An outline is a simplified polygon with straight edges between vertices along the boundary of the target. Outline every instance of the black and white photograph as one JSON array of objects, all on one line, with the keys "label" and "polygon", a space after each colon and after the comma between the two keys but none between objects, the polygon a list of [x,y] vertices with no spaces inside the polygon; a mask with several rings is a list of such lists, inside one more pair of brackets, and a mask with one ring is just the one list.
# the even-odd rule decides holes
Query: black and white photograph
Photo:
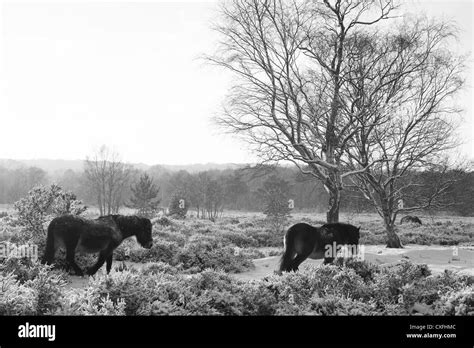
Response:
[{"label": "black and white photograph", "polygon": [[[474,344],[474,199],[473,33],[474,1],[461,0],[0,0],[0,347],[16,344],[137,343],[275,343],[401,343],[417,345]],[[172,337],[171,328],[181,332]]]}]

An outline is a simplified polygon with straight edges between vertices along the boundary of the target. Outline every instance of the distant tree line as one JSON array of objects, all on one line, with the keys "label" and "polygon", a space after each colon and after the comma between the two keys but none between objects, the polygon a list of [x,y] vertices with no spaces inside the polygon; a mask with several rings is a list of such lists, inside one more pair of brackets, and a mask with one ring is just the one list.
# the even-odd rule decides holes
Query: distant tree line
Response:
[{"label": "distant tree line", "polygon": [[[141,211],[167,209],[174,199],[178,205],[180,199],[184,199],[189,214],[204,218],[215,219],[225,210],[236,210],[264,212],[265,202],[262,192],[273,184],[283,182],[288,186],[282,189],[288,197],[294,201],[294,209],[322,213],[326,211],[328,195],[321,182],[303,174],[295,167],[271,166],[266,167],[217,170],[211,170],[195,173],[182,170],[173,172],[157,165],[145,171],[128,167],[126,181],[120,185],[120,198],[114,212],[125,206],[141,205]],[[427,170],[422,172],[412,172],[409,179],[412,184],[404,202],[405,206],[415,206],[427,201],[435,190],[439,189],[438,182],[451,182],[451,185],[444,187],[443,199],[439,200],[430,208],[432,212],[443,211],[464,216],[474,216],[474,171],[465,171],[453,170],[445,171]],[[87,205],[98,206],[98,188],[91,184],[87,171],[78,171],[68,170],[60,174],[50,175],[40,168],[30,167],[11,169],[0,167],[0,204],[12,204],[25,196],[29,190],[40,184],[56,183],[63,189],[72,192]],[[345,212],[376,212],[373,204],[363,196],[359,189],[351,189],[349,184],[341,193],[341,210]],[[152,195],[153,205],[145,206],[146,195]]]}]

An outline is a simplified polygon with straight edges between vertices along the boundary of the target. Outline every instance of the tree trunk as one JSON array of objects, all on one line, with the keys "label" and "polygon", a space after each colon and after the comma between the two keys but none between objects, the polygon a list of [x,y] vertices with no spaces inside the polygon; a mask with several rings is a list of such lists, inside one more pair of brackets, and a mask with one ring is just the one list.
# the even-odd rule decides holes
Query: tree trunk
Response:
[{"label": "tree trunk", "polygon": [[385,217],[387,218],[384,218],[385,225],[387,236],[387,248],[403,248],[403,246],[397,234],[396,235],[394,224],[391,222],[389,217]]},{"label": "tree trunk", "polygon": [[327,223],[335,223],[339,222],[339,215],[340,199],[341,197],[339,188],[336,186],[331,185],[331,186],[327,185],[327,190],[329,194],[329,198],[327,216]]}]

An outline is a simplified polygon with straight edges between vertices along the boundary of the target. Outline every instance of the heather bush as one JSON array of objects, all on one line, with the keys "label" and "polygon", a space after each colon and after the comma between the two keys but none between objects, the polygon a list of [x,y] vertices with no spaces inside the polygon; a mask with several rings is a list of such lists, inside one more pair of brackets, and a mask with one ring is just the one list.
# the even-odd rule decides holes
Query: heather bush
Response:
[{"label": "heather bush", "polygon": [[50,314],[55,311],[60,304],[63,288],[66,283],[66,278],[65,273],[52,270],[50,266],[43,265],[38,262],[34,262],[29,259],[8,258],[4,262],[0,263],[0,315],[39,315]]},{"label": "heather bush", "polygon": [[161,230],[163,231],[153,231],[153,236],[155,239],[164,240],[172,242],[174,242],[180,246],[184,246],[188,238],[187,236],[178,232],[173,232],[165,230]]},{"label": "heather bush", "polygon": [[440,315],[474,315],[474,288],[471,284],[470,286],[466,286],[458,290],[453,290],[443,295],[438,302],[435,309],[435,314]]},{"label": "heather bush", "polygon": [[174,223],[173,220],[165,216],[161,216],[163,217],[157,218],[152,220],[152,224],[154,225],[158,225],[163,227],[170,226]]},{"label": "heather bush", "polygon": [[241,248],[250,247],[257,247],[259,244],[257,240],[253,238],[253,237],[241,232],[227,231],[223,232],[220,232],[218,235],[223,238],[226,242],[226,244],[232,244],[236,246]]},{"label": "heather bush", "polygon": [[87,286],[85,289],[69,289],[62,298],[60,304],[60,306],[54,314],[59,315],[101,315],[106,316],[112,315],[113,316],[126,315],[125,310],[125,303],[123,299],[118,299],[114,302],[110,299],[109,295],[101,296],[97,289],[97,285]]},{"label": "heather bush", "polygon": [[250,228],[244,232],[247,236],[252,238],[258,242],[257,247],[281,247],[283,243],[283,238],[284,234],[280,232],[271,230],[266,228]]},{"label": "heather bush", "polygon": [[62,289],[66,283],[66,278],[64,274],[50,271],[50,269],[45,266],[40,268],[38,274],[32,279],[27,281],[24,285],[33,289],[35,294],[35,301],[34,305],[35,311],[35,315],[43,315],[52,314],[61,303],[61,298],[63,295]]},{"label": "heather bush", "polygon": [[237,273],[245,271],[254,267],[252,262],[247,259],[243,256],[235,253],[234,248],[227,246],[222,246],[218,240],[200,238],[202,239],[187,243],[184,248],[180,249],[176,257],[176,262],[182,264],[184,268],[194,268],[201,271],[207,268],[220,269],[229,272]]},{"label": "heather bush", "polygon": [[34,289],[23,284],[18,280],[15,274],[12,273],[8,274],[0,274],[0,315],[35,315],[35,306],[36,298]]},{"label": "heather bush", "polygon": [[153,243],[153,247],[149,249],[138,248],[130,250],[130,260],[134,262],[166,262],[170,264],[174,264],[176,255],[180,249],[178,245],[174,242],[164,241],[154,239]]},{"label": "heather bush", "polygon": [[266,257],[266,254],[260,250],[255,248],[241,248],[235,247],[234,250],[235,253],[241,255],[245,258],[250,260],[255,259]]},{"label": "heather bush", "polygon": [[311,299],[309,308],[307,313],[313,315],[322,315],[326,316],[333,315],[381,315],[377,311],[375,305],[372,301],[364,302],[357,300],[331,295],[324,297],[315,296]]},{"label": "heather bush", "polygon": [[10,257],[2,261],[4,262],[0,262],[0,273],[3,275],[13,274],[18,282],[22,284],[29,280],[33,279],[38,275],[40,271],[44,266],[37,262],[36,262],[29,258],[22,258]]}]

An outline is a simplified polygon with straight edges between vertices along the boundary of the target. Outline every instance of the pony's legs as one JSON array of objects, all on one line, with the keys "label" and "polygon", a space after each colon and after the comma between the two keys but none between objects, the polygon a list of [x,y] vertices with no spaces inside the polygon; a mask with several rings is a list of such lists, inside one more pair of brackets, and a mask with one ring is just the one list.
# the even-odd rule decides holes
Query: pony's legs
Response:
[{"label": "pony's legs", "polygon": [[106,268],[107,274],[109,274],[111,269],[112,265],[113,254],[112,253],[107,257],[106,262]]},{"label": "pony's legs", "polygon": [[280,267],[278,271],[277,270],[277,274],[282,274],[282,272],[288,272],[292,270],[292,267],[293,261],[296,255],[296,253],[287,249],[282,256],[280,262]]},{"label": "pony's legs", "polygon": [[95,274],[105,262],[107,257],[105,252],[103,251],[102,250],[99,254],[98,260],[97,261],[92,267],[88,268],[87,273],[87,274],[91,276]]},{"label": "pony's legs", "polygon": [[[109,247],[104,250],[102,250],[99,254],[98,260],[97,260],[96,264],[88,269],[87,272],[88,275],[92,275],[96,273],[102,266],[107,259],[112,257],[112,255],[114,248],[110,247]],[[110,266],[111,268],[112,261],[111,259],[110,262]],[[109,266],[109,262],[107,262],[107,269]],[[107,273],[109,273],[110,269],[109,269]]]},{"label": "pony's legs", "polygon": [[77,276],[83,276],[83,272],[77,264],[76,265],[75,258],[75,246],[71,245],[67,245],[69,246],[66,246],[66,259],[69,265],[72,266],[73,269]]},{"label": "pony's legs", "polygon": [[308,258],[311,253],[310,251],[309,253],[299,254],[294,258],[291,266],[291,270],[296,272],[297,271],[300,264]]},{"label": "pony's legs", "polygon": [[324,264],[332,264],[334,259],[335,258],[329,257],[325,258],[324,259],[323,265]]}]

